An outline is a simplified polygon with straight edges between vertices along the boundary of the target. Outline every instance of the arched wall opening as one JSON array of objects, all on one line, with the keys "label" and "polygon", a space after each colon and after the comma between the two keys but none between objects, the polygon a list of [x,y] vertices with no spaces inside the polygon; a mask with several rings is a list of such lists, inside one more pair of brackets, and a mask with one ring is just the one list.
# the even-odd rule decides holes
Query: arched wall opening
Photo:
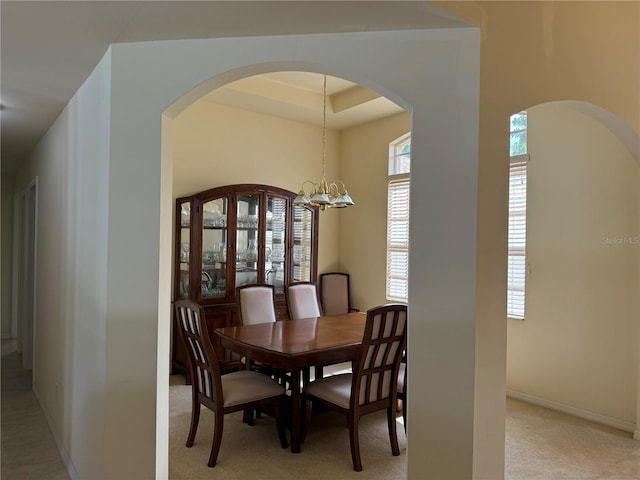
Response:
[{"label": "arched wall opening", "polygon": [[[173,164],[173,199],[215,187],[239,183],[266,184],[297,191],[304,179],[320,179],[323,143],[322,126],[322,107],[317,97],[321,95],[323,72],[300,72],[298,65],[287,65],[287,72],[279,72],[278,81],[299,82],[295,84],[274,83],[272,65],[263,64],[259,75],[242,76],[244,69],[240,70],[236,79],[201,96],[170,119],[165,119],[163,135],[171,138],[169,154]],[[411,130],[411,114],[380,99],[371,99],[359,108],[373,110],[372,102],[385,103],[377,111],[363,116],[363,121],[351,122],[339,130],[332,125],[340,120],[340,114],[334,115],[333,102],[346,101],[350,89],[362,94],[362,86],[343,86],[344,81],[329,75],[328,82],[329,92],[326,143],[326,163],[327,179],[343,179],[357,202],[356,207],[341,210],[328,209],[320,214],[318,272],[348,270],[351,275],[352,297],[359,300],[358,306],[362,311],[385,303],[386,233],[386,195],[388,165],[389,141]],[[311,122],[294,119],[297,113],[284,111],[289,105],[311,111]],[[170,453],[174,454],[176,445],[183,447],[184,439],[173,436],[176,428],[171,419]],[[350,252],[345,261],[351,265],[364,265],[360,270],[340,265],[341,251]],[[406,455],[399,459],[388,458],[398,465],[398,474],[406,470]],[[359,235],[350,234],[354,228],[368,232],[382,232],[367,237],[366,241]],[[276,103],[278,96],[286,96],[288,104]],[[263,107],[263,103],[274,107],[272,114]],[[258,105],[246,105],[245,92],[249,99]],[[405,438],[403,432],[400,439],[402,448]],[[237,466],[239,472],[248,465]],[[368,172],[365,176],[361,175],[363,168]],[[350,110],[359,110],[355,104]]]},{"label": "arched wall opening", "polygon": [[[174,197],[180,197],[218,186],[240,183],[252,183],[273,185],[297,192],[305,179],[319,181],[322,171],[323,154],[322,115],[322,74],[306,71],[288,70],[274,75],[252,75],[227,84],[203,95],[170,121],[174,170],[173,181]],[[320,214],[319,272],[345,270],[352,275],[352,297],[361,310],[385,303],[386,197],[389,141],[411,131],[411,115],[389,100],[364,87],[329,75],[326,142],[326,173],[329,180],[342,180],[357,199],[357,209],[328,210]],[[354,232],[358,230],[377,233],[369,235],[366,242]],[[269,64],[262,68],[269,73]]]},{"label": "arched wall opening", "polygon": [[631,432],[637,429],[638,346],[640,273],[639,237],[640,201],[639,137],[633,130],[616,116],[593,104],[574,101],[555,101],[528,107],[527,220],[527,263],[525,321],[508,319],[507,346],[507,391],[510,396],[590,419]]},{"label": "arched wall opening", "polygon": [[[475,237],[478,83],[477,31],[473,29],[436,30],[276,37],[202,40],[183,42],[159,42],[133,46],[113,46],[113,88],[127,92],[114,98],[111,105],[111,164],[110,199],[111,235],[118,237],[120,221],[129,229],[132,219],[126,214],[128,203],[135,198],[141,210],[150,212],[159,208],[159,216],[135,224],[138,231],[154,231],[152,219],[159,218],[159,293],[150,324],[158,334],[154,391],[156,405],[156,472],[166,471],[168,366],[171,283],[172,162],[169,156],[172,135],[162,135],[157,120],[161,118],[165,132],[172,116],[184,108],[174,101],[179,98],[187,105],[192,101],[182,95],[189,91],[195,99],[201,95],[193,87],[212,81],[203,91],[225,84],[239,71],[260,73],[253,65],[276,64],[289,55],[297,64],[330,65],[322,71],[336,74],[373,89],[402,104],[412,106],[415,162],[414,176],[422,186],[411,201],[417,221],[410,241],[425,246],[412,255],[414,289],[410,307],[420,321],[412,325],[410,344],[421,340],[421,348],[414,348],[415,364],[428,364],[412,392],[420,399],[420,385],[443,384],[430,407],[420,400],[414,404],[424,406],[410,414],[417,428],[408,430],[409,442],[434,452],[425,464],[423,456],[409,453],[408,475],[470,476],[473,468],[474,445],[474,421]],[[114,252],[110,273],[112,280],[120,274],[134,282],[135,272],[144,269],[140,282],[149,286],[148,270],[153,270],[153,256],[147,248],[136,256],[129,250],[126,263]],[[119,310],[126,309],[129,293],[115,287],[107,304]],[[109,442],[118,422],[107,425],[107,444],[124,455],[127,446]],[[502,471],[504,459],[484,458],[485,468]],[[175,68],[159,78],[155,71],[165,71],[168,58]],[[452,463],[445,460],[454,452],[466,460]],[[135,173],[124,159],[136,154]],[[109,334],[116,339],[120,330],[116,319]],[[128,103],[135,95],[137,107],[133,112]],[[407,56],[397,56],[398,47],[406,50]],[[502,437],[503,425],[492,425]],[[107,407],[107,420],[116,412]],[[435,344],[425,349],[422,339]],[[460,130],[469,133],[461,143]],[[407,73],[400,82],[396,71]],[[449,326],[443,331],[438,325],[444,321]],[[443,378],[442,365],[451,371]],[[436,429],[418,426],[437,423]],[[132,257],[141,267],[132,269]],[[159,145],[155,152],[144,145]],[[452,246],[450,238],[461,239]],[[121,361],[127,356],[118,350]],[[421,357],[426,351],[431,361]],[[132,191],[130,200],[123,192]],[[122,244],[114,237],[112,245]],[[429,412],[439,411],[437,418]],[[457,175],[462,168],[467,174]]]}]

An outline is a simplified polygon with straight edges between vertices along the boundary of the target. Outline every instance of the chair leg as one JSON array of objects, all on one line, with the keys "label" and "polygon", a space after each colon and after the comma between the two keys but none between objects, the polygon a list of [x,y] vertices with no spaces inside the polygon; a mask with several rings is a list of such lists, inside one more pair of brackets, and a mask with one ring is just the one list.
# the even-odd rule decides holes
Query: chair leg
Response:
[{"label": "chair leg", "polygon": [[208,463],[208,467],[215,467],[221,444],[222,437],[224,424],[224,412],[214,412],[214,423],[215,421],[214,429],[211,452]]},{"label": "chair leg", "polygon": [[303,415],[303,422],[304,420],[302,435],[302,443],[303,443],[308,433],[312,414],[312,410],[313,406],[311,401],[304,392],[303,395],[302,401]]},{"label": "chair leg", "polygon": [[195,400],[192,406],[191,424],[186,444],[186,447],[192,447],[194,443],[195,438],[198,426],[200,414],[200,405],[199,401]]},{"label": "chair leg", "polygon": [[348,416],[349,422],[349,431],[350,443],[353,467],[354,471],[362,471],[362,466],[360,454],[359,443],[359,418],[355,415],[351,414]]},{"label": "chair leg", "polygon": [[284,397],[275,402],[275,416],[277,429],[282,448],[285,449],[288,447],[288,443],[286,434],[286,430],[284,418]]},{"label": "chair leg", "polygon": [[243,418],[242,423],[246,423],[250,426],[252,426],[255,424],[254,419],[254,410],[252,409],[245,409],[243,413]]},{"label": "chair leg", "polygon": [[401,454],[400,453],[397,437],[396,420],[396,414],[395,401],[392,401],[390,405],[387,409],[388,425],[390,442],[393,456],[397,456]]}]

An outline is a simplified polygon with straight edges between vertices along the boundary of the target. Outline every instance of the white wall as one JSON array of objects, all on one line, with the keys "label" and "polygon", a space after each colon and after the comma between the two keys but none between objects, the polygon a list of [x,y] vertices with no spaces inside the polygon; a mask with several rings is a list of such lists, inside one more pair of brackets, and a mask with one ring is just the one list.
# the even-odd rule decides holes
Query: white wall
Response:
[{"label": "white wall", "polygon": [[[16,184],[23,186],[37,174],[40,180],[38,268],[36,390],[57,439],[68,452],[79,478],[162,478],[167,475],[169,318],[173,196],[171,188],[173,131],[169,120],[202,93],[246,75],[288,69],[306,69],[341,76],[382,93],[413,112],[414,177],[425,188],[412,202],[418,219],[412,231],[412,242],[426,247],[412,256],[411,335],[410,362],[427,367],[411,371],[410,412],[408,469],[410,478],[468,478],[472,475],[474,420],[475,240],[478,68],[478,35],[474,29],[437,30],[180,41],[115,45],[36,149]],[[485,460],[490,469],[502,471],[502,454]],[[501,432],[500,410],[491,428]],[[462,142],[456,132],[467,132]],[[452,214],[457,222],[445,221]]]},{"label": "white wall", "polygon": [[70,423],[67,438],[73,464],[80,478],[106,478],[104,442],[105,418],[105,379],[107,359],[106,355],[107,339],[106,285],[108,258],[107,254],[109,163],[110,80],[111,58],[108,52],[77,94],[72,105],[72,128],[69,134],[71,163],[66,174],[72,184],[67,199],[67,209],[72,220],[67,246],[67,255],[70,266],[68,273],[67,322],[72,332],[72,338],[65,338],[69,384],[68,388],[67,417]]},{"label": "white wall", "polygon": [[14,174],[7,174],[3,173],[1,177],[1,185],[0,189],[1,197],[1,212],[0,216],[1,220],[1,230],[0,281],[1,295],[3,300],[0,306],[0,334],[3,339],[11,337],[12,306],[10,301],[12,294],[12,277],[13,211],[13,201],[15,178]]},{"label": "white wall", "polygon": [[68,160],[65,134],[68,130],[68,118],[63,113],[30,155],[28,171],[23,169],[16,177],[16,186],[19,191],[26,189],[31,181],[38,177],[38,188],[36,210],[37,222],[36,245],[35,286],[36,291],[35,300],[33,378],[33,390],[41,405],[52,431],[61,444],[65,426],[62,399],[58,396],[64,392],[65,382],[64,346],[62,340],[67,332],[62,311],[66,292],[64,281],[63,246],[68,227],[68,220],[65,207],[66,181],[64,174]]},{"label": "white wall", "polygon": [[[472,469],[474,420],[475,242],[477,118],[478,39],[474,30],[418,31],[224,39],[113,45],[109,228],[106,432],[105,441],[108,458],[120,458],[108,466],[110,476],[164,475],[166,460],[149,451],[148,445],[162,447],[162,430],[157,435],[148,405],[157,403],[159,410],[165,409],[167,391],[161,387],[156,394],[156,355],[168,358],[168,350],[158,353],[153,339],[169,337],[169,294],[158,297],[159,272],[170,271],[171,229],[160,225],[160,211],[172,208],[172,194],[162,189],[161,114],[171,102],[189,92],[180,106],[174,105],[166,114],[173,116],[202,93],[242,76],[293,68],[325,71],[374,89],[405,106],[413,106],[414,125],[415,176],[424,183],[426,197],[418,195],[414,206],[421,214],[411,240],[426,247],[422,255],[413,255],[416,292],[411,308],[418,320],[412,326],[412,341],[428,348],[413,348],[411,361],[418,365],[430,365],[414,383],[415,402],[409,401],[413,427],[409,427],[409,476],[421,477],[470,478]],[[450,204],[452,192],[457,191],[454,212],[437,207]],[[467,131],[463,142],[450,132]],[[158,234],[169,239],[160,251]],[[454,214],[459,221],[443,223],[448,214]],[[118,408],[126,397],[127,412]],[[502,457],[493,459],[502,471]],[[168,376],[168,365],[157,367]],[[429,121],[438,117],[437,128]],[[452,235],[461,240],[451,245]],[[450,302],[454,291],[459,300]]]},{"label": "white wall", "polygon": [[636,420],[636,395],[638,311],[640,233],[638,221],[639,184],[638,165],[629,152],[609,130],[587,115],[564,106],[542,105],[528,110],[528,141],[530,157],[528,168],[527,255],[531,270],[526,279],[526,309],[524,321],[509,320],[508,328],[507,387],[515,392],[593,414],[594,418],[633,431]]},{"label": "white wall", "polygon": [[33,387],[71,473],[81,478],[104,479],[103,431],[104,427],[105,322],[104,301],[105,297],[107,202],[108,173],[109,53],[85,82],[38,145],[16,179],[17,188],[24,189],[33,177],[38,176],[37,234],[35,351]]},{"label": "white wall", "polygon": [[[276,186],[297,192],[305,179],[318,181],[321,177],[322,147],[322,127],[315,125],[307,124],[221,105],[202,100],[195,103],[176,118],[172,123],[173,157],[174,161],[173,194],[176,198],[218,186],[240,183],[258,183]],[[339,212],[327,211],[320,214],[319,261],[319,272],[335,269],[338,263]],[[340,161],[338,132],[327,128],[326,149],[326,170],[328,178],[337,178]]]}]

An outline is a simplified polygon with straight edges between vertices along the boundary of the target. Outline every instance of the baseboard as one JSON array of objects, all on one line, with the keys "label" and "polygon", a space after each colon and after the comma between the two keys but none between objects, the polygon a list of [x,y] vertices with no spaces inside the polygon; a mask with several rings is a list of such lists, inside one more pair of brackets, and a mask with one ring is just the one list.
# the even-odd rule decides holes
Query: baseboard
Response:
[{"label": "baseboard", "polygon": [[513,390],[507,389],[507,396],[516,399],[529,403],[565,413],[589,420],[628,432],[634,433],[634,438],[640,441],[640,430],[636,430],[636,424],[622,420],[571,406]]},{"label": "baseboard", "polygon": [[44,415],[57,447],[62,460],[66,468],[70,478],[70,480],[81,480],[72,462],[70,457],[63,444],[58,437],[57,433],[52,427],[53,423],[48,411],[44,408],[36,389],[32,389],[34,395]]}]

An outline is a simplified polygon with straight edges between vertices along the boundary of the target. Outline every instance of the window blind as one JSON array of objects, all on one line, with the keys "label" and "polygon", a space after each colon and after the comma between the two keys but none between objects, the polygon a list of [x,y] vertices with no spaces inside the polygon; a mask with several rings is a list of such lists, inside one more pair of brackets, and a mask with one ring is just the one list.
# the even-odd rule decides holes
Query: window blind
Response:
[{"label": "window blind", "polygon": [[407,302],[408,296],[409,225],[409,186],[410,182],[408,178],[398,180],[389,181],[388,192],[387,251],[387,277],[386,296],[388,300]]},{"label": "window blind", "polygon": [[528,155],[511,156],[510,164],[509,187],[509,210],[508,233],[508,273],[507,304],[507,317],[517,319],[524,319],[525,299],[526,264],[526,220],[527,198],[527,171]]}]

